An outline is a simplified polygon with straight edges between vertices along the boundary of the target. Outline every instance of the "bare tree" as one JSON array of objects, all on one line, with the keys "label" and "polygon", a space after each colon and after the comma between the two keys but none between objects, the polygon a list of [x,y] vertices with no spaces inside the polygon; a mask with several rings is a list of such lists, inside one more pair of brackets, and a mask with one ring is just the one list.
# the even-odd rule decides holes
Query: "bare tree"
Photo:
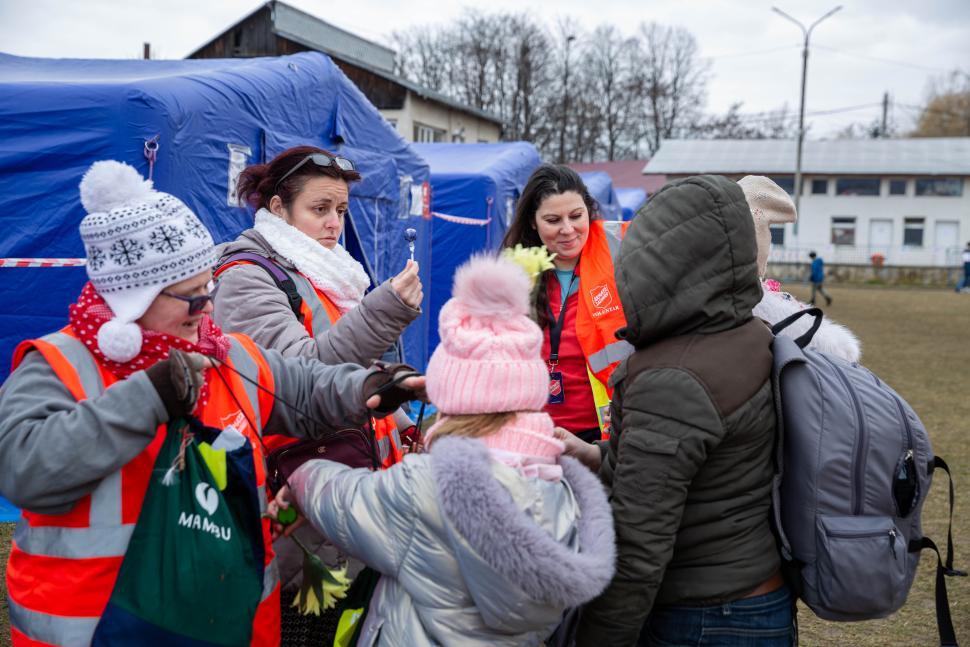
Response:
[{"label": "bare tree", "polygon": [[636,61],[635,87],[637,96],[641,97],[643,125],[639,136],[645,140],[651,154],[658,149],[663,139],[686,134],[699,119],[706,97],[706,87],[710,65],[699,58],[696,40],[690,32],[681,27],[670,27],[652,23],[640,25]]},{"label": "bare tree", "polygon": [[945,77],[931,82],[926,103],[920,114],[917,126],[911,136],[918,137],[947,137],[970,136],[970,73],[955,71]]},{"label": "bare tree", "polygon": [[725,114],[704,119],[693,129],[692,136],[702,138],[749,139],[796,139],[798,131],[797,115],[790,113],[786,103],[780,108],[769,112],[753,114],[743,114],[741,110],[743,103],[733,103]]}]

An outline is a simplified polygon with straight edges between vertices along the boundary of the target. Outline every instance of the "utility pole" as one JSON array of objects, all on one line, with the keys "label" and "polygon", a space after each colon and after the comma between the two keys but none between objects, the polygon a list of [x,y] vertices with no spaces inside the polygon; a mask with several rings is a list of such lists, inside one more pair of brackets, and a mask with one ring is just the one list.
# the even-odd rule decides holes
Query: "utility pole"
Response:
[{"label": "utility pole", "polygon": [[888,138],[888,114],[889,96],[888,92],[884,92],[882,107],[882,116],[880,134],[880,138]]},{"label": "utility pole", "polygon": [[[841,9],[841,5],[834,8],[815,21],[806,29],[802,23],[780,9],[772,6],[773,11],[794,23],[802,30],[804,40],[802,56],[803,60],[801,82],[799,121],[798,137],[796,151],[796,165],[794,199],[796,213],[799,213],[800,196],[802,192],[801,166],[804,135],[804,121],[807,67],[809,51],[809,42],[812,30],[821,22]],[[793,225],[793,234],[797,245],[798,227],[798,219]]]},{"label": "utility pole", "polygon": [[149,60],[150,58],[150,43],[148,42],[144,42],[143,45],[143,59],[145,60]]},{"label": "utility pole", "polygon": [[575,40],[575,35],[567,35],[565,43],[565,59],[563,89],[563,122],[561,126],[559,145],[559,163],[565,163],[565,135],[568,122],[569,100],[569,91],[568,87],[569,71],[569,52],[571,42]]}]

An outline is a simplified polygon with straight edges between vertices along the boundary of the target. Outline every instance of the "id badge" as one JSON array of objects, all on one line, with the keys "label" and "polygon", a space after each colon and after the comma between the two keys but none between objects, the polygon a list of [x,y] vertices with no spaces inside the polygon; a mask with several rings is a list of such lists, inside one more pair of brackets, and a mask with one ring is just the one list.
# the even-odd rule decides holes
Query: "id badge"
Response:
[{"label": "id badge", "polygon": [[564,402],[564,391],[562,373],[558,371],[549,373],[549,395],[548,404],[559,404]]}]

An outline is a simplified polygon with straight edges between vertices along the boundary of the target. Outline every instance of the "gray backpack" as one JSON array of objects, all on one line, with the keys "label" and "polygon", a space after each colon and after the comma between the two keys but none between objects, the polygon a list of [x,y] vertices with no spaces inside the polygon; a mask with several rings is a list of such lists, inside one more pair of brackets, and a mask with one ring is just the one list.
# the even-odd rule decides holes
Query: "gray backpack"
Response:
[{"label": "gray backpack", "polygon": [[[775,524],[788,579],[798,596],[823,620],[854,621],[886,617],[904,605],[924,547],[936,551],[938,559],[936,587],[937,619],[942,645],[956,645],[943,576],[966,575],[953,569],[952,531],[948,531],[945,565],[935,544],[921,533],[920,514],[936,468],[950,472],[942,459],[934,457],[927,432],[910,406],[891,388],[863,366],[805,348],[823,321],[821,309],[810,307],[773,326],[773,384],[779,431],[776,447],[776,473],[773,491]],[[805,314],[816,318],[809,332],[796,339],[777,334]],[[953,484],[950,480],[950,514],[952,526]]]}]

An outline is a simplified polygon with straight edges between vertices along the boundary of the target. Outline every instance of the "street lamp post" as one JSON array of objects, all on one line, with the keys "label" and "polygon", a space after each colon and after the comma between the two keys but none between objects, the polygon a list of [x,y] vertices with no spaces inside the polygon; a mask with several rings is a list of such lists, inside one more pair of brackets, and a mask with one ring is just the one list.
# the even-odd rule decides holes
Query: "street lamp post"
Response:
[{"label": "street lamp post", "polygon": [[565,163],[565,137],[568,121],[569,99],[568,81],[569,77],[569,51],[571,42],[575,40],[575,35],[567,35],[565,43],[565,59],[563,89],[563,122],[561,126],[559,145],[559,163]]},{"label": "street lamp post", "polygon": [[[818,24],[841,9],[841,4],[828,12],[818,19],[807,28],[799,21],[777,7],[771,7],[773,11],[797,25],[803,32],[804,40],[802,56],[803,60],[801,82],[799,121],[796,155],[796,169],[794,185],[794,201],[797,214],[799,213],[800,197],[802,190],[801,168],[804,133],[805,93],[806,88],[807,66],[809,51],[809,42],[812,31]],[[798,227],[798,220],[793,225],[793,233],[797,245]]]}]

